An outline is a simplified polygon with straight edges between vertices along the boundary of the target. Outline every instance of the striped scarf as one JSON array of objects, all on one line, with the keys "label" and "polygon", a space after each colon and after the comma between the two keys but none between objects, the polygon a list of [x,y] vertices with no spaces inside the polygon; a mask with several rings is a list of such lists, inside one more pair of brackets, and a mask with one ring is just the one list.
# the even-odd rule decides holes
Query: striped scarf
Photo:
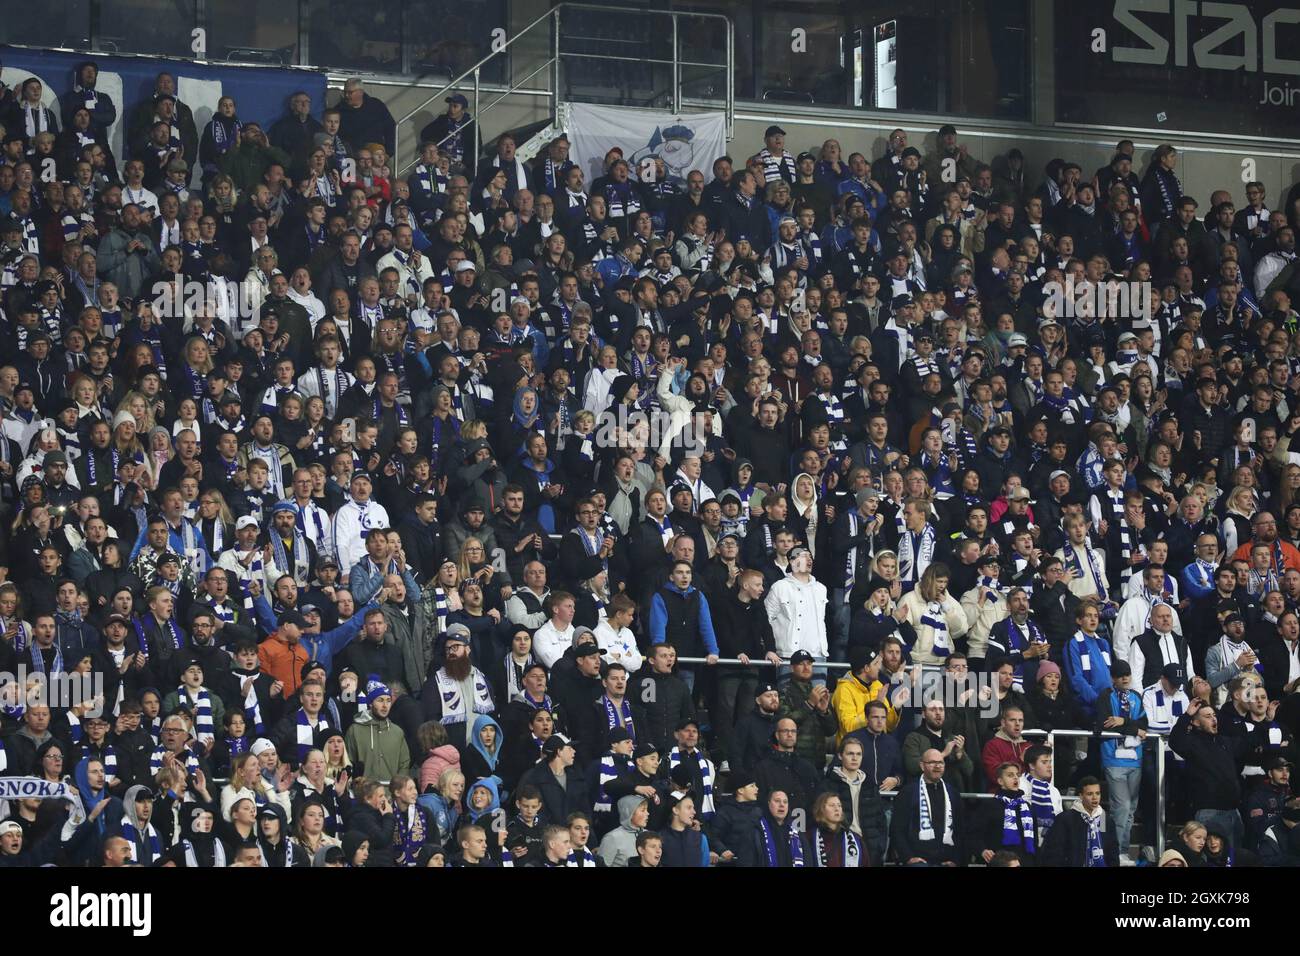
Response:
[{"label": "striped scarf", "polygon": [[1030,775],[1030,792],[1029,796],[1030,808],[1037,826],[1036,839],[1040,845],[1042,840],[1055,821],[1056,815],[1051,793],[1052,784],[1050,779],[1042,780]]},{"label": "striped scarf", "polygon": [[197,696],[192,697],[188,688],[183,683],[178,689],[178,695],[182,703],[192,699],[194,704],[195,726],[195,735],[199,742],[206,744],[211,742],[215,739],[212,704],[209,691],[204,687],[200,687],[197,692]]},{"label": "striped scarf", "polygon": [[[1007,617],[1007,652],[1023,652],[1029,645],[1046,643],[1046,639],[1032,618],[1027,618],[1024,625],[1017,624],[1012,618]],[[1012,687],[1019,692],[1023,692],[1023,678],[1024,664],[1023,658],[1014,665]]]},{"label": "striped scarf", "polygon": [[318,715],[314,729],[305,710],[300,708],[295,718],[295,730],[298,760],[300,764],[305,760],[308,752],[314,748],[315,732],[319,730],[331,729],[323,709]]},{"label": "striped scarf", "polygon": [[1036,832],[1034,815],[1028,802],[1022,793],[1017,793],[1013,797],[999,792],[998,797],[1003,809],[1002,846],[1022,846],[1027,853],[1031,854],[1035,853],[1035,842]]},{"label": "striped scarf", "polygon": [[[1107,590],[1094,554],[1092,549],[1085,544],[1082,549],[1087,559],[1089,571],[1093,579],[1099,600],[1107,602]],[[1063,548],[1063,554],[1065,558],[1067,567],[1077,569],[1082,575],[1083,571],[1082,561],[1078,556],[1072,543],[1067,541]]]},{"label": "striped scarf", "polygon": [[779,866],[779,859],[777,849],[777,839],[785,839],[788,843],[793,867],[804,867],[803,846],[799,835],[788,821],[782,825],[779,835],[765,814],[759,824],[767,866],[774,868]]},{"label": "striped scarf", "polygon": [[271,540],[275,565],[283,573],[292,574],[299,588],[306,587],[310,571],[306,536],[296,529],[293,531],[292,563],[289,562],[289,557],[284,547],[283,539],[278,531],[271,534]]},{"label": "striped scarf", "polygon": [[921,623],[932,628],[933,632],[933,642],[932,653],[939,657],[947,657],[951,651],[948,629],[942,603],[938,602],[929,602],[921,613]]},{"label": "striped scarf", "polygon": [[[910,591],[920,579],[925,570],[933,561],[937,541],[937,537],[933,527],[928,522],[919,534],[903,530],[900,536],[898,554],[899,578],[903,583],[905,591]],[[897,521],[902,522],[902,508],[899,509]]]},{"label": "striped scarf", "polygon": [[41,647],[34,641],[29,647],[33,670],[48,678],[57,675],[62,675],[65,671],[61,648],[57,640],[52,646],[55,654],[48,674],[46,670],[45,661]]},{"label": "striped scarf", "polygon": [[[699,796],[700,817],[705,820],[711,819],[715,815],[713,765],[705,756],[702,751],[697,749],[694,754],[701,776],[701,787],[702,791]],[[682,763],[683,755],[679,747],[673,747],[669,754],[669,762],[670,770],[676,768]]]},{"label": "striped scarf", "polygon": [[628,758],[622,755],[613,753],[606,753],[600,760],[598,770],[598,788],[596,800],[593,804],[593,811],[600,813],[612,812],[613,802],[606,790],[607,785],[621,776],[623,771],[630,766]]},{"label": "striped scarf", "polygon": [[[150,758],[150,774],[155,775],[163,769],[163,759],[166,751],[161,747],[156,747],[153,751]],[[193,773],[200,769],[199,761],[194,753],[188,747],[183,751],[184,755],[183,763],[187,773]]]},{"label": "striped scarf", "polygon": [[[253,729],[256,736],[261,736],[264,731],[264,723],[259,701],[254,684],[243,698],[243,708],[246,724]],[[243,675],[245,678],[252,675]]]},{"label": "striped scarf", "polygon": [[[141,862],[139,858],[139,845],[144,842],[140,833],[134,825],[124,820],[121,827],[121,835],[128,841],[131,861],[137,863]],[[161,858],[161,848],[158,833],[151,823],[145,826],[145,840],[147,838],[149,858],[146,862],[151,865]]]},{"label": "striped scarf", "polygon": [[622,702],[621,707],[616,709],[608,694],[603,694],[600,699],[600,703],[606,715],[606,731],[621,727],[628,731],[634,742],[636,738],[635,728],[633,724],[630,704],[625,698]]}]

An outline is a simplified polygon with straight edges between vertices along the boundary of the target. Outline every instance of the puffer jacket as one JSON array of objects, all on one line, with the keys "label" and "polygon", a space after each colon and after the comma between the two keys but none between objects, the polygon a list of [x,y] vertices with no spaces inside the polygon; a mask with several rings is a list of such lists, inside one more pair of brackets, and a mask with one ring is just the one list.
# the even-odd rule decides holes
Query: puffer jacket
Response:
[{"label": "puffer jacket", "polygon": [[868,850],[868,858],[872,865],[883,865],[888,832],[884,802],[868,777],[860,771],[861,780],[856,806],[852,799],[853,786],[842,767],[834,766],[827,773],[821,790],[838,795],[844,811],[844,825],[852,829],[855,821]]}]

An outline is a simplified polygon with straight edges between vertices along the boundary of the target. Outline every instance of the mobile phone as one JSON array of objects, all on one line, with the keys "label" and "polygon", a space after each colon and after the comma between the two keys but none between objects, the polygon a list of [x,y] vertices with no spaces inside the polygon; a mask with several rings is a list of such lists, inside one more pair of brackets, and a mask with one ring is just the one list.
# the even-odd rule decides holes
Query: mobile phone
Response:
[{"label": "mobile phone", "polygon": [[353,444],[356,440],[356,418],[348,418],[343,420],[342,427],[342,441]]},{"label": "mobile phone", "polygon": [[1242,425],[1242,437],[1245,442],[1252,444],[1256,441],[1256,420],[1252,418],[1244,421]]}]

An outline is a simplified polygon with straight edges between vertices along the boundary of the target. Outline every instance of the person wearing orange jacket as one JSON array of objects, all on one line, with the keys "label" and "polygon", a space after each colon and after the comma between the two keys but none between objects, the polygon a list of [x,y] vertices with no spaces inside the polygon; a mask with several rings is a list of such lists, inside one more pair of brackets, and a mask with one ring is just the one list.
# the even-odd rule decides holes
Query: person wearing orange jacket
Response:
[{"label": "person wearing orange jacket", "polygon": [[300,638],[306,624],[301,614],[295,609],[287,609],[278,616],[276,630],[258,647],[258,657],[261,670],[282,684],[282,695],[287,699],[296,693],[302,681],[302,669],[311,657],[305,646],[300,643]]}]

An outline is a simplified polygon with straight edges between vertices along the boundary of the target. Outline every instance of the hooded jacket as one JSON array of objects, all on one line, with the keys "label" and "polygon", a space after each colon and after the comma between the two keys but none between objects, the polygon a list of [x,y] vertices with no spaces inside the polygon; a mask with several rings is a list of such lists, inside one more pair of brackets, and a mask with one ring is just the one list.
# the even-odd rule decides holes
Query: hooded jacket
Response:
[{"label": "hooded jacket", "polygon": [[598,854],[607,867],[626,867],[629,861],[637,856],[635,847],[637,835],[644,829],[632,826],[631,819],[636,810],[647,799],[637,793],[619,798],[617,805],[619,820],[619,826],[605,835],[600,843]]},{"label": "hooded jacket", "polygon": [[411,759],[404,732],[387,718],[378,718],[371,710],[359,716],[349,729],[345,737],[348,753],[352,756],[356,773],[386,784],[396,775],[410,773]]}]

